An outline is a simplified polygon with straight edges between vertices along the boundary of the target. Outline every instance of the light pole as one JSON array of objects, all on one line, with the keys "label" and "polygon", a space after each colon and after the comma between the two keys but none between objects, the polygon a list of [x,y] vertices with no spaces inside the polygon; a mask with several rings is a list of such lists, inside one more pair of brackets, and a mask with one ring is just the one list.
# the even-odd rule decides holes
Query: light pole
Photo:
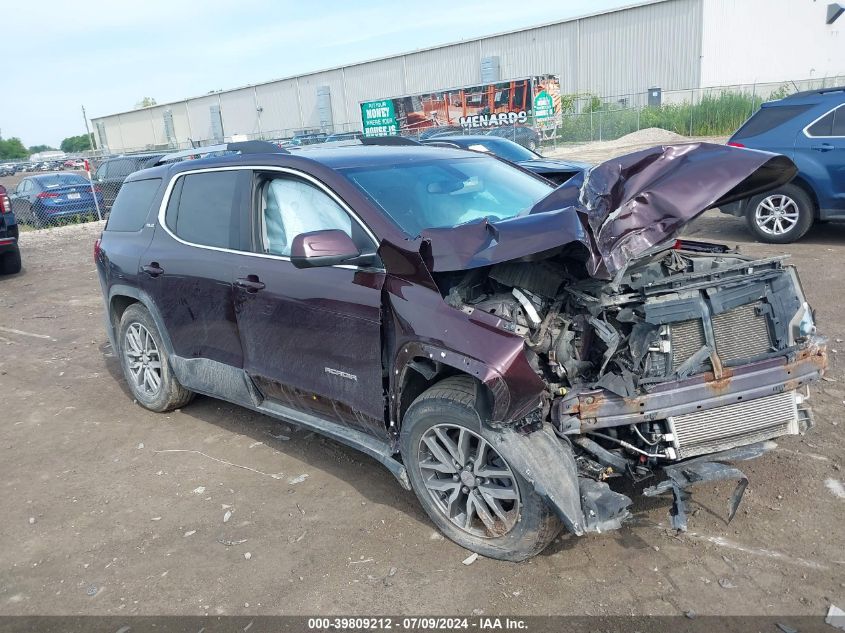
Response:
[{"label": "light pole", "polygon": [[89,141],[90,147],[91,145],[91,150],[95,149],[95,145],[94,140],[90,132],[88,121],[84,105],[81,106],[86,131],[86,135]]}]

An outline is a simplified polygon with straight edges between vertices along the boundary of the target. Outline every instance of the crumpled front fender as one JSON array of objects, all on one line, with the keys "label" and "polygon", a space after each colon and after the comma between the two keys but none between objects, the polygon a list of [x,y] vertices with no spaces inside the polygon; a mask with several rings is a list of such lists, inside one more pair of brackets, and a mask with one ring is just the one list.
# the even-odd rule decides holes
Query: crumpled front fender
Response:
[{"label": "crumpled front fender", "polygon": [[628,497],[612,491],[606,483],[579,477],[577,466],[571,446],[568,441],[558,438],[547,424],[542,429],[526,435],[509,428],[497,429],[485,429],[485,437],[517,472],[532,485],[537,494],[554,510],[569,532],[579,536],[589,532],[601,532],[617,528],[631,515],[627,509],[631,502]]}]

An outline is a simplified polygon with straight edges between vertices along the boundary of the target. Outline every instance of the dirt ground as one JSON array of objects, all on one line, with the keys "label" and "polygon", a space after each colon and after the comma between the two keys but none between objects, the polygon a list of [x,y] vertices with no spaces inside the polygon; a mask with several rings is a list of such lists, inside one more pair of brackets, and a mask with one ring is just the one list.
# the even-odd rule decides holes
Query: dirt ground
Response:
[{"label": "dirt ground", "polygon": [[[786,438],[774,452],[742,466],[751,481],[738,515],[729,526],[724,521],[733,483],[708,484],[695,489],[689,533],[678,535],[668,529],[669,500],[635,498],[635,519],[615,533],[577,538],[564,535],[533,560],[516,565],[482,558],[463,566],[468,552],[440,537],[417,503],[379,464],[351,449],[239,407],[202,397],[181,411],[156,415],[132,403],[101,324],[102,303],[91,252],[100,225],[88,224],[22,234],[23,272],[0,280],[0,478],[5,519],[0,524],[0,614],[579,614],[583,615],[712,614],[824,615],[831,603],[845,607],[845,554],[842,413],[845,408],[845,374],[834,350],[828,379],[811,389],[817,425],[807,436]],[[835,351],[845,344],[845,316],[842,311],[845,225],[818,225],[800,243],[780,248],[751,242],[740,220],[709,211],[686,234],[741,245],[744,252],[764,256],[788,252],[797,266],[821,328]]]}]

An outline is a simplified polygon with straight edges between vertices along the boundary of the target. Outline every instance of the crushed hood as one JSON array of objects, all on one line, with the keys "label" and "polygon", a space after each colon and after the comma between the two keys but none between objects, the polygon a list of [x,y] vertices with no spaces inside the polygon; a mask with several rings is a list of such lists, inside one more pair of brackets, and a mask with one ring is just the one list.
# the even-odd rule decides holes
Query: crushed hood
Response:
[{"label": "crushed hood", "polygon": [[788,157],[771,153],[706,143],[695,143],[651,148],[618,157],[596,166],[584,175],[577,175],[553,191],[524,215],[501,221],[480,220],[449,228],[424,230],[420,250],[427,267],[433,271],[470,269],[540,253],[569,244],[581,244],[589,274],[599,279],[610,279],[630,261],[654,246],[677,235],[682,227],[708,209],[757,194],[784,184],[793,178],[798,170]]},{"label": "crushed hood", "polygon": [[571,208],[564,208],[492,222],[482,219],[451,227],[424,230],[421,234],[422,244],[420,251],[427,266],[433,271],[449,271],[476,268],[541,253],[571,243],[582,243],[587,254],[591,250],[591,240],[581,219]]}]

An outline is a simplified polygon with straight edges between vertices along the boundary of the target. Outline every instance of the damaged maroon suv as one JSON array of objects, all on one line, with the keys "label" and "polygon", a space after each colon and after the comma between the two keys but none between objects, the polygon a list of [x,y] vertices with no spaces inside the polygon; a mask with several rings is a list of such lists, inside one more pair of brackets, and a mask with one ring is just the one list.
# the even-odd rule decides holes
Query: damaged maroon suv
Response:
[{"label": "damaged maroon suv", "polygon": [[433,522],[452,540],[487,557],[519,561],[540,552],[563,528],[576,535],[618,528],[630,514],[631,498],[612,488],[631,479],[646,496],[666,494],[675,527],[686,529],[685,506],[692,483],[736,480],[729,513],[733,517],[748,480],[733,463],[753,458],[773,447],[772,438],[800,433],[812,423],[804,388],[822,374],[828,361],[794,268],[781,257],[754,259],[720,245],[674,238],[684,224],[709,208],[780,186],[796,173],[785,156],[704,144],[654,148],[612,160],[554,189],[547,181],[495,157],[455,149],[367,144],[288,153],[258,141],[203,149],[230,154],[183,162],[179,153],[127,178],[94,253],[105,300],[107,330],[134,398],[148,409],[161,412],[186,405],[196,393],[226,400],[324,434],[375,457],[415,494]]}]

